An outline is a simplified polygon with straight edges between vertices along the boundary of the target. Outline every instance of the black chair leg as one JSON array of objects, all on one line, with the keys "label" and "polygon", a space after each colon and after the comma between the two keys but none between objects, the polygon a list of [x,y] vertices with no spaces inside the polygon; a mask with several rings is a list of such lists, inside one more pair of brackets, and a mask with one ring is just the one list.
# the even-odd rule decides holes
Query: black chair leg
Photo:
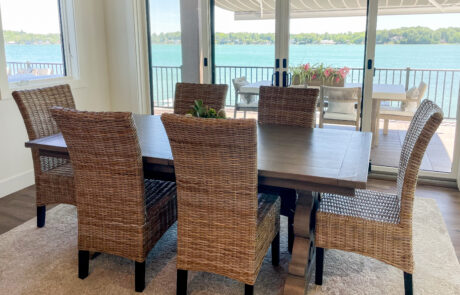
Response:
[{"label": "black chair leg", "polygon": [[412,274],[411,274],[404,272],[404,279],[405,295],[412,295],[413,293],[413,285]]},{"label": "black chair leg", "polygon": [[46,206],[37,206],[37,227],[40,228],[44,227],[45,223],[46,215]]},{"label": "black chair leg", "polygon": [[278,231],[278,233],[273,240],[272,243],[271,249],[272,253],[272,264],[273,266],[277,266],[279,265],[280,249],[280,234]]},{"label": "black chair leg", "polygon": [[89,251],[83,251],[79,250],[78,257],[78,276],[80,279],[84,279],[88,276],[89,272]]},{"label": "black chair leg", "polygon": [[143,291],[145,288],[145,273],[146,265],[145,261],[143,262],[139,262],[135,261],[135,291],[138,292],[143,292]]},{"label": "black chair leg", "polygon": [[254,286],[252,285],[245,284],[245,293],[243,294],[248,295],[253,295],[254,293]]},{"label": "black chair leg", "polygon": [[186,295],[187,293],[187,283],[188,271],[186,270],[177,269],[177,284],[176,288],[177,288],[176,294],[179,295]]},{"label": "black chair leg", "polygon": [[288,216],[288,252],[292,254],[293,247],[295,235],[294,237],[294,214]]},{"label": "black chair leg", "polygon": [[324,248],[318,248],[317,246],[316,251],[316,264],[315,283],[317,285],[322,285],[323,278],[324,258]]}]

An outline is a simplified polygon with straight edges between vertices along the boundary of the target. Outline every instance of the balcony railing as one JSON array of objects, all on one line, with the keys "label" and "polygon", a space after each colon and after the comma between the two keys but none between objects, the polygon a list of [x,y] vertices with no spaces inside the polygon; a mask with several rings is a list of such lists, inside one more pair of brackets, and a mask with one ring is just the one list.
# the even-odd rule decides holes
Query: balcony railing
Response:
[{"label": "balcony railing", "polygon": [[[428,86],[425,97],[434,101],[443,108],[445,118],[456,119],[460,85],[460,70],[454,69],[424,69],[402,68],[379,68],[375,70],[374,84],[394,84],[405,85],[406,90],[417,85],[423,80]],[[252,83],[262,80],[272,80],[273,71],[273,67],[226,66],[216,66],[216,84],[229,84],[229,90],[226,102],[226,106],[234,106],[235,100],[235,91],[233,86],[232,79],[244,76]],[[153,94],[155,106],[160,107],[172,107],[173,103],[175,84],[181,80],[181,67],[176,67],[154,66],[152,71],[153,75]],[[346,79],[346,83],[363,83],[363,68],[351,68],[349,74]],[[392,105],[398,105],[395,101]]]},{"label": "balcony railing", "polygon": [[41,73],[49,73],[48,75],[64,76],[65,72],[63,63],[49,63],[27,62],[7,62],[7,72],[9,77],[12,76],[26,74],[31,73],[35,70],[47,70]]},{"label": "balcony railing", "polygon": [[[428,84],[427,92],[425,96],[434,101],[443,108],[445,118],[456,119],[458,100],[460,93],[460,70],[454,69],[424,69],[402,68],[378,68],[375,70],[374,83],[379,84],[399,84],[405,85],[406,89],[416,86],[422,81]],[[152,66],[153,98],[156,107],[169,108],[173,107],[173,102],[176,83],[181,81],[181,66]],[[262,80],[272,80],[273,71],[273,67],[231,66],[216,66],[216,84],[229,84],[229,90],[226,101],[226,106],[234,106],[235,100],[235,91],[233,86],[232,79],[245,76],[249,82],[256,82]],[[11,78],[18,75],[30,73],[34,70],[47,70],[48,75],[61,76],[65,75],[64,64],[58,63],[7,62],[8,77]],[[363,68],[351,68],[349,74],[346,79],[346,83],[362,83],[363,79]]]}]

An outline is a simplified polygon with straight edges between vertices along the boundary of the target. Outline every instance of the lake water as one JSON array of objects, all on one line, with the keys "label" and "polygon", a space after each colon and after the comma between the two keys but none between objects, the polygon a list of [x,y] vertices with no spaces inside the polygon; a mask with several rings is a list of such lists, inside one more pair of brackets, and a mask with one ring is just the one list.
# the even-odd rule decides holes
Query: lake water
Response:
[{"label": "lake water", "polygon": [[[460,44],[453,45],[376,45],[375,68],[397,68],[404,69],[408,67],[415,69],[453,69],[460,70]],[[364,45],[290,45],[290,67],[309,62],[310,64],[321,63],[335,67],[362,68],[364,59]],[[426,71],[415,73],[411,71],[409,86],[416,86],[423,80],[429,84],[427,96],[439,104],[444,110],[446,117],[455,117],[460,83],[460,72],[430,72]],[[274,63],[274,45],[216,45],[216,66],[261,66],[272,67]],[[6,49],[7,61],[26,62],[62,62],[61,49],[60,45],[19,45],[7,44]],[[160,70],[155,73],[154,88],[154,97],[156,105],[170,106],[175,83],[180,80],[180,73],[175,70]],[[155,44],[152,47],[153,66],[175,66],[179,67],[181,63],[181,45]],[[231,85],[231,79],[241,76],[247,76],[250,81],[264,80],[271,79],[271,70],[256,70],[250,74],[229,68],[217,70],[217,82]],[[405,83],[405,73],[399,71],[387,76],[383,70],[376,76],[375,83]],[[347,78],[347,82],[362,82],[362,75],[354,73]],[[234,89],[230,86],[226,104],[232,105],[234,98]]]},{"label": "lake water", "polygon": [[[460,69],[460,44],[453,45],[376,45],[375,67],[380,68],[403,68],[407,67],[429,69]],[[340,67],[344,66],[353,67],[362,67],[364,56],[364,45],[290,45],[290,66],[302,63],[324,63],[328,65]],[[274,45],[216,45],[216,64],[222,66],[226,65],[237,66],[273,66],[274,54]],[[62,62],[61,45],[25,45],[7,44],[6,49],[6,61],[31,62]],[[152,48],[153,65],[176,66],[181,66],[181,45],[154,44]]]}]

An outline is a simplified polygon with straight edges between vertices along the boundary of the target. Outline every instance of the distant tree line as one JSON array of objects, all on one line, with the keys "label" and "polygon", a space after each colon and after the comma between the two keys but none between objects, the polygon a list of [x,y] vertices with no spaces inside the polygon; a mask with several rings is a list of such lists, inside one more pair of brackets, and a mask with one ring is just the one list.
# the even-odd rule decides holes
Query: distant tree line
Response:
[{"label": "distant tree line", "polygon": [[[460,27],[455,27],[443,28],[435,30],[424,27],[405,27],[403,28],[377,31],[376,39],[378,44],[440,44],[444,43],[453,44],[460,43]],[[349,44],[364,44],[365,36],[365,32],[357,32],[355,33],[349,32],[334,34],[328,33],[318,34],[314,33],[292,34],[290,38],[292,44],[318,44],[322,43]],[[215,39],[217,44],[274,44],[275,40],[275,33],[215,33]],[[152,43],[171,44],[180,43],[181,37],[180,32],[168,33],[153,34],[151,38]]]},{"label": "distant tree line", "polygon": [[60,34],[35,34],[23,32],[13,31],[5,31],[3,32],[5,43],[22,44],[61,44]]}]

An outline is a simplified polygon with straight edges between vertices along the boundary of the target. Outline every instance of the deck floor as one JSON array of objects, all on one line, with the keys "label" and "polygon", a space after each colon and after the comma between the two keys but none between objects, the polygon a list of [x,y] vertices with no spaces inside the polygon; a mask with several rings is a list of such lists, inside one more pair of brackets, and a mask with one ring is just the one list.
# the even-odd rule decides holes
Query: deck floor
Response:
[{"label": "deck floor", "polygon": [[[427,171],[449,173],[452,167],[455,132],[455,120],[444,120],[444,121],[432,139],[428,147],[425,155],[422,161],[421,169]],[[371,150],[371,160],[373,165],[389,167],[398,167],[401,150],[406,133],[409,126],[409,122],[403,121],[390,121],[388,135],[383,135],[383,119],[380,123],[379,144],[375,147]],[[349,126],[326,124],[325,128],[343,129],[354,130],[354,127]],[[172,112],[173,109],[155,108],[155,114],[159,114],[167,112]],[[253,118],[257,119],[257,112],[247,112],[247,118]],[[233,117],[233,108],[226,108],[228,117]],[[243,112],[238,112],[237,118],[243,118]]]}]

